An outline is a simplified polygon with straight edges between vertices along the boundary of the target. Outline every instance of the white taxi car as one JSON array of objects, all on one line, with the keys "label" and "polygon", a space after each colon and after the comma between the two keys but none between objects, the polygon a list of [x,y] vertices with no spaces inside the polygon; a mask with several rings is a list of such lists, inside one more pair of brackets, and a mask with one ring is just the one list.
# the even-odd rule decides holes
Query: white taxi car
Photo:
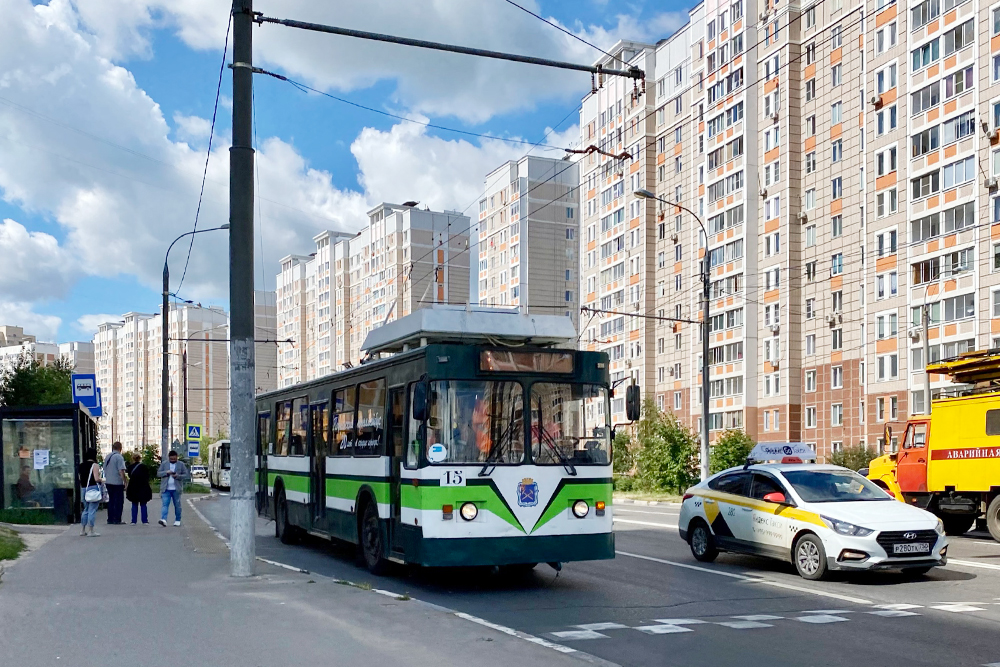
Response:
[{"label": "white taxi car", "polygon": [[689,543],[693,556],[700,561],[713,561],[721,550],[760,555],[791,561],[802,578],[814,580],[824,577],[829,570],[905,569],[917,575],[946,564],[947,542],[941,521],[927,511],[899,502],[865,478],[848,469],[831,465],[800,463],[764,463],[726,470],[689,489],[683,498],[679,521],[680,537]]}]

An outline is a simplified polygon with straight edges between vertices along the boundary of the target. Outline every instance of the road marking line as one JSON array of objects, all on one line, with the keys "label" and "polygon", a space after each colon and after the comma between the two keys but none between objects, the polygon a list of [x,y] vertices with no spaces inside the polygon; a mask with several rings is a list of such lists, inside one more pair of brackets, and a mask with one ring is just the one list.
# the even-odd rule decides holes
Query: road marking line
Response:
[{"label": "road marking line", "polygon": [[614,511],[616,514],[620,512],[635,513],[663,516],[669,515],[670,516],[679,516],[679,512],[660,512],[645,510],[640,510],[628,509],[619,507],[615,507]]},{"label": "road marking line", "polygon": [[834,615],[838,614],[853,613],[849,610],[835,609],[824,609],[822,610],[805,610],[799,613],[812,614],[821,614]]},{"label": "road marking line", "polygon": [[655,527],[665,529],[678,529],[678,524],[667,524],[636,520],[630,520],[614,517],[613,519],[614,523],[620,523],[641,525]]},{"label": "road marking line", "polygon": [[779,620],[783,619],[785,617],[780,616],[764,614],[758,614],[754,615],[748,615],[734,616],[731,618],[739,619],[747,621],[756,621]]},{"label": "road marking line", "polygon": [[930,608],[945,611],[956,613],[960,613],[976,611],[987,611],[983,608],[962,604],[931,605]]},{"label": "road marking line", "polygon": [[988,563],[982,563],[971,561],[948,558],[948,564],[956,564],[965,566],[985,569],[1000,570],[1000,565]]},{"label": "road marking line", "polygon": [[983,667],[1000,667],[1000,662],[997,662],[993,663],[989,663],[982,666]]},{"label": "road marking line", "polygon": [[630,627],[623,624],[612,622],[604,622],[600,623],[582,624],[574,626],[583,630],[591,630],[596,631],[618,629],[626,629]]},{"label": "road marking line", "polygon": [[794,620],[812,624],[825,624],[839,622],[845,622],[849,619],[838,616],[819,614],[814,615],[804,616],[794,618]]},{"label": "road marking line", "polygon": [[878,610],[866,612],[867,614],[880,616],[883,617],[896,617],[915,616],[919,616],[920,614],[914,612],[899,610],[885,609],[887,610]]},{"label": "road marking line", "polygon": [[735,629],[749,629],[773,627],[773,625],[754,621],[734,621],[730,622],[716,622],[715,624]]},{"label": "road marking line", "polygon": [[625,556],[707,573],[731,578],[750,583],[767,585],[799,592],[851,602],[864,605],[872,605],[874,601],[810,588],[766,579],[727,572],[721,570],[687,564],[643,555],[620,551],[616,551],[617,555]]},{"label": "road marking line", "polygon": [[256,559],[267,564],[304,574],[312,574],[307,570],[276,561],[257,556]]},{"label": "road marking line", "polygon": [[525,640],[554,650],[561,653],[577,653],[576,649],[551,642],[547,640],[524,633],[509,627],[493,623],[481,618],[462,612],[455,612],[455,616],[481,625],[511,636],[517,637]]},{"label": "road marking line", "polygon": [[571,631],[563,631],[548,633],[551,635],[559,639],[568,640],[582,640],[608,638],[607,636],[595,631],[589,630],[573,630]]},{"label": "road marking line", "polygon": [[687,627],[662,624],[660,625],[642,626],[636,627],[633,629],[652,635],[669,634],[687,632],[693,631]]},{"label": "road marking line", "polygon": [[921,608],[924,606],[922,605],[903,603],[895,603],[893,604],[884,604],[874,605],[877,609],[894,610],[905,610],[912,609]]},{"label": "road marking line", "polygon": [[655,622],[670,625],[678,625],[680,626],[687,625],[706,624],[706,621],[698,619],[682,618],[678,618],[676,619],[653,619]]}]

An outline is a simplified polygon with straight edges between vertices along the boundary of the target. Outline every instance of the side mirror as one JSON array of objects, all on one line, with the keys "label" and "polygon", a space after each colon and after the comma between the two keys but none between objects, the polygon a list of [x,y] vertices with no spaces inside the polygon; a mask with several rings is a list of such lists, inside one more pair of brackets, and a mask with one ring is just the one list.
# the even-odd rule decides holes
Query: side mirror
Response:
[{"label": "side mirror", "polygon": [[638,385],[631,385],[626,388],[625,405],[627,419],[633,422],[639,420],[640,416],[641,408],[640,389]]},{"label": "side mirror", "polygon": [[422,380],[414,385],[412,395],[412,416],[415,421],[424,422],[428,417],[428,398],[429,382]]},{"label": "side mirror", "polygon": [[780,504],[783,504],[787,502],[784,494],[780,492],[772,492],[764,495],[763,500],[769,502]]}]

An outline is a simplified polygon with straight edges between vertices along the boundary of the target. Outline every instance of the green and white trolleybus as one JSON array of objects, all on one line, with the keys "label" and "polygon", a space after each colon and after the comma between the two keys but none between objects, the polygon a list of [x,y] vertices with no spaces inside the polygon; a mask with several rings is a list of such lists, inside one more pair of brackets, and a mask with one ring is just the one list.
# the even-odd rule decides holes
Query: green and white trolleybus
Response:
[{"label": "green and white trolleybus", "polygon": [[610,393],[607,354],[569,349],[576,336],[570,318],[528,315],[507,311],[439,306],[419,311],[371,331],[363,347],[371,359],[355,368],[258,396],[258,510],[275,520],[277,536],[287,543],[303,532],[359,544],[368,568],[378,573],[390,561],[431,566],[506,565],[528,567],[541,563],[613,558]]}]

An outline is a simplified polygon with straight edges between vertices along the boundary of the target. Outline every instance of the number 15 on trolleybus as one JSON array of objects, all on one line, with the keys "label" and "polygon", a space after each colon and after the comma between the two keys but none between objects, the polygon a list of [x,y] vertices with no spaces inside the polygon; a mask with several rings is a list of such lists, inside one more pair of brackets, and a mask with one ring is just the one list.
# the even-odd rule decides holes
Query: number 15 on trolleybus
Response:
[{"label": "number 15 on trolleybus", "polygon": [[[277,537],[287,543],[304,533],[358,544],[369,569],[382,572],[389,561],[430,566],[512,566],[528,568],[536,564],[613,558],[611,435],[608,355],[568,349],[576,335],[569,318],[439,306],[422,310],[371,331],[363,347],[372,358],[358,367],[258,396],[257,509],[275,521]],[[629,416],[638,410],[638,392],[629,391]]]}]

